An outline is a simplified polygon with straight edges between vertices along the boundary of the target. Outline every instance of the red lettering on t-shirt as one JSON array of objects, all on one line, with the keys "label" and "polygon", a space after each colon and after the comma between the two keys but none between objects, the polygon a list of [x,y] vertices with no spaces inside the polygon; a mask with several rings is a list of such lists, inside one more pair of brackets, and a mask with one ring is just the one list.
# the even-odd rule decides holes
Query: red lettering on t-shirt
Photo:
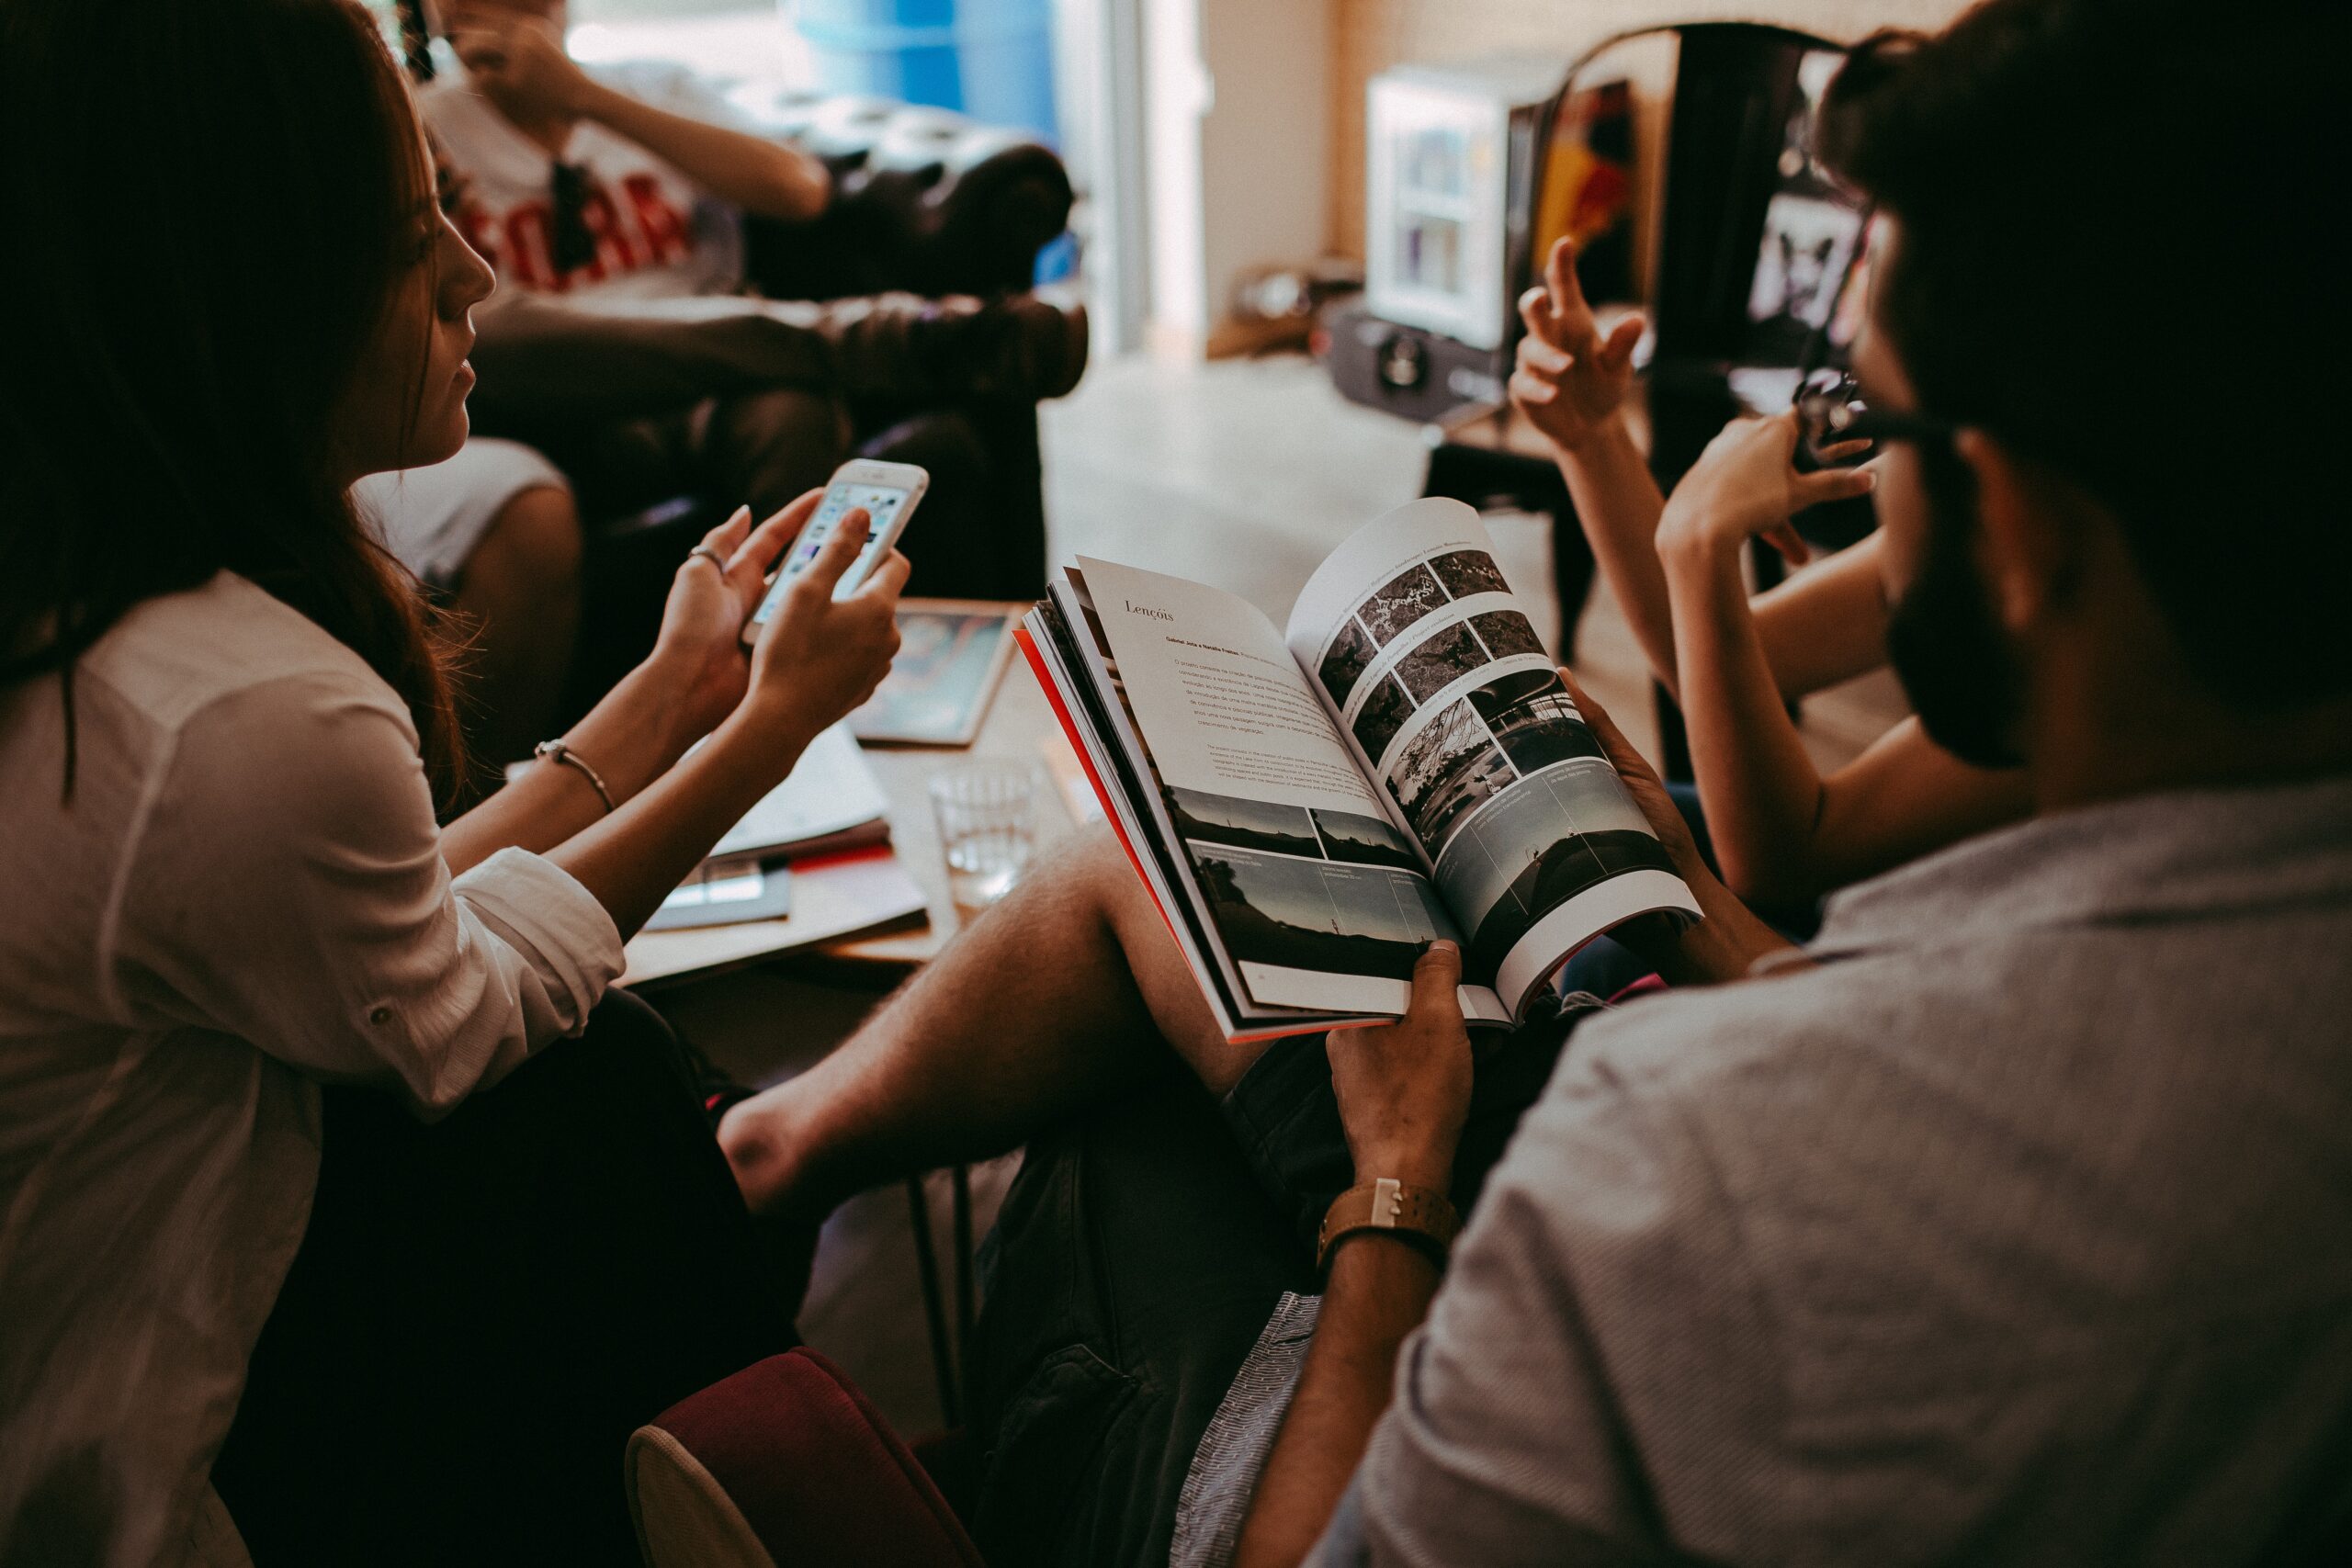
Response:
[{"label": "red lettering on t-shirt", "polygon": [[667,265],[684,261],[691,254],[692,242],[685,218],[665,197],[656,176],[639,171],[626,175],[621,182],[623,194],[647,247],[656,263]]},{"label": "red lettering on t-shirt", "polygon": [[650,265],[681,263],[692,255],[693,239],[684,216],[665,197],[656,176],[632,173],[620,181],[622,200],[618,204],[600,183],[583,195],[580,218],[595,243],[592,259],[567,274],[559,273],[554,261],[552,204],[547,201],[522,201],[497,217],[472,202],[461,209],[458,222],[469,242],[509,286],[561,293],[577,284],[593,284]]},{"label": "red lettering on t-shirt", "polygon": [[533,202],[515,205],[506,214],[503,227],[505,231],[500,262],[510,270],[508,280],[520,287],[562,292],[569,283],[553,265],[551,238],[551,209],[547,203]]},{"label": "red lettering on t-shirt", "polygon": [[638,248],[620,223],[612,201],[600,185],[584,195],[582,207],[582,221],[594,242],[593,259],[578,269],[584,281],[601,281],[609,276],[632,271],[643,264]]}]

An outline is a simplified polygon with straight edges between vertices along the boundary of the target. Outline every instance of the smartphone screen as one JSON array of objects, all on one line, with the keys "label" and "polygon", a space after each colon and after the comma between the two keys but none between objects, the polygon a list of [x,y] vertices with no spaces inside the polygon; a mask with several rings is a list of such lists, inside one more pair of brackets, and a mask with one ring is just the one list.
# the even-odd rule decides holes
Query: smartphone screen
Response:
[{"label": "smartphone screen", "polygon": [[751,620],[753,625],[764,624],[775,612],[791,582],[809,568],[840,519],[854,508],[865,508],[872,521],[866,544],[842,576],[834,596],[843,598],[869,575],[894,536],[893,525],[910,493],[905,488],[842,481],[830,487],[810,520],[779,568],[774,582]]}]

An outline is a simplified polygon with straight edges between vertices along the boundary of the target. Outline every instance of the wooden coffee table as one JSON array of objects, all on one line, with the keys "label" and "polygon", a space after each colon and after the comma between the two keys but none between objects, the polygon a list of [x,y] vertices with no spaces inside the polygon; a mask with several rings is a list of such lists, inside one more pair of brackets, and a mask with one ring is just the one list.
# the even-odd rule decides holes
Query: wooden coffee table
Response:
[{"label": "wooden coffee table", "polygon": [[1035,853],[1044,855],[1074,828],[1048,761],[1050,752],[1069,753],[1068,743],[1025,660],[1016,656],[1005,671],[973,744],[953,748],[866,745],[862,753],[887,798],[892,846],[899,866],[925,896],[925,918],[875,935],[775,950],[762,935],[765,924],[664,932],[658,939],[659,953],[633,946],[630,986],[658,988],[694,984],[753,966],[785,968],[819,984],[851,990],[888,990],[936,954],[959,931],[963,918],[951,899],[928,787],[935,774],[981,759],[1026,764],[1035,778]]},{"label": "wooden coffee table", "polygon": [[1001,681],[975,743],[961,749],[865,746],[864,756],[888,799],[893,847],[902,865],[927,895],[930,922],[923,928],[842,942],[813,950],[814,954],[835,965],[873,967],[880,983],[890,984],[931,959],[959,931],[962,919],[951,898],[929,792],[930,780],[943,770],[982,760],[1023,763],[1034,769],[1036,795],[1036,854],[1042,856],[1074,829],[1072,820],[1047,765],[1048,749],[1067,750],[1068,743],[1027,661],[1016,652]]},{"label": "wooden coffee table", "polygon": [[[863,747],[864,756],[888,798],[894,852],[928,900],[926,925],[760,956],[715,953],[715,962],[653,981],[660,987],[725,987],[727,976],[754,966],[842,991],[877,994],[895,987],[939,953],[960,929],[962,918],[950,897],[928,786],[936,773],[979,759],[1028,764],[1035,774],[1035,852],[1042,856],[1075,829],[1047,757],[1069,749],[1026,660],[1016,654],[999,683],[974,744],[961,748]],[[922,1177],[907,1180],[908,1211],[942,1409],[952,1426],[960,1418],[963,1389],[957,1369],[965,1367],[977,1303],[972,1252],[975,1220],[968,1167],[950,1167],[950,1268],[941,1269]]]}]

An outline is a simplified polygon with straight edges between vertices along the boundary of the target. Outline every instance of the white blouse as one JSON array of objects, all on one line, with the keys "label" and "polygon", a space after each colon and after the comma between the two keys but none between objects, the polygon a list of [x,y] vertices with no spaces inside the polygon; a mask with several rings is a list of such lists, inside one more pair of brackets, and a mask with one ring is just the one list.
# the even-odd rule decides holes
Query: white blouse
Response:
[{"label": "white blouse", "polygon": [[224,572],[202,588],[141,604],[82,659],[74,687],[78,761],[71,801],[62,798],[63,708],[54,678],[0,689],[0,1556],[20,1517],[95,1514],[107,1532],[94,1559],[110,1565],[242,1561],[243,1551],[209,1484],[209,1467],[238,1404],[249,1356],[305,1230],[319,1167],[320,1080],[380,1083],[430,1119],[581,1025],[624,962],[614,923],[581,886],[544,859],[511,849],[454,880],[445,865],[416,735],[403,705],[353,651],[247,581]]}]

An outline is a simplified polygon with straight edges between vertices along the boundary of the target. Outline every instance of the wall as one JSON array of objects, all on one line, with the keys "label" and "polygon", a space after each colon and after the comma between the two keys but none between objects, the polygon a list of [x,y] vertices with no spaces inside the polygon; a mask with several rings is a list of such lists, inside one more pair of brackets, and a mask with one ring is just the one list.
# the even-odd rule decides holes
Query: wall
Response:
[{"label": "wall", "polygon": [[1151,337],[1161,345],[1193,352],[1208,344],[1223,318],[1236,276],[1252,265],[1311,258],[1322,249],[1329,214],[1329,17],[1328,0],[1141,0],[1142,118],[1148,215]]},{"label": "wall", "polygon": [[1933,29],[1964,8],[1962,0],[1797,0],[1741,4],[1717,0],[1329,0],[1329,168],[1324,245],[1333,254],[1361,258],[1363,254],[1364,91],[1370,77],[1400,62],[1445,60],[1516,49],[1571,57],[1617,32],[1671,22],[1708,19],[1758,20],[1799,28],[1836,39],[1850,39],[1886,24]]}]

